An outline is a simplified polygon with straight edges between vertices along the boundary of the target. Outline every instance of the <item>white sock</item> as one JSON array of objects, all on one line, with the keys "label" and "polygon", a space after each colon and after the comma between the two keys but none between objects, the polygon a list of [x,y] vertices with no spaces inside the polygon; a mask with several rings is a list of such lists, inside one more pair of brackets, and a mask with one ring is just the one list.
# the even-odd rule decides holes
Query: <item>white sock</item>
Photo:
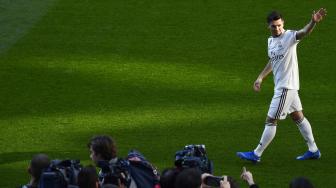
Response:
[{"label": "white sock", "polygon": [[276,133],[276,125],[271,123],[267,123],[263,132],[260,142],[254,151],[255,154],[260,157],[265,149],[270,144],[274,137]]},{"label": "white sock", "polygon": [[315,143],[313,135],[311,126],[309,122],[306,118],[302,118],[304,119],[299,122],[297,122],[297,125],[301,133],[301,134],[307,143],[310,152],[316,152],[318,149],[316,143]]}]

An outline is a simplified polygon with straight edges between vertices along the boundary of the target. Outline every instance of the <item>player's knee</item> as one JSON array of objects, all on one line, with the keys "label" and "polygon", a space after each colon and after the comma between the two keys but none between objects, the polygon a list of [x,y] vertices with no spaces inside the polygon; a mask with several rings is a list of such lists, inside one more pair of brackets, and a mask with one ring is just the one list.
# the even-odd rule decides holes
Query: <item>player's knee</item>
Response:
[{"label": "player's knee", "polygon": [[266,120],[265,124],[268,126],[276,126],[277,124],[277,120],[269,117],[267,117]]},{"label": "player's knee", "polygon": [[302,112],[295,112],[291,114],[290,114],[293,121],[298,122],[298,121],[302,121],[304,118],[304,116]]}]

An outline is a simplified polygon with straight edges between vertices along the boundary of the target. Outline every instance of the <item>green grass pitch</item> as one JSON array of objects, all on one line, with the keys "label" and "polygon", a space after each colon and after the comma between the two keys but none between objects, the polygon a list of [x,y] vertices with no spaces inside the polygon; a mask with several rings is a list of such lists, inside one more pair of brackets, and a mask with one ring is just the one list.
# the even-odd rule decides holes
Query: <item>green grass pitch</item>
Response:
[{"label": "green grass pitch", "polygon": [[[302,176],[309,177],[316,187],[331,188],[335,185],[335,136],[336,58],[335,38],[336,2],[326,0],[314,1],[286,0],[282,1],[222,0],[80,0],[0,0],[0,187],[13,187],[27,183],[29,178],[26,172],[28,162],[35,153],[44,152],[54,159],[77,158],[85,164],[91,164],[86,143],[95,134],[111,134],[117,142],[120,156],[125,156],[130,148],[138,149],[152,162],[161,169],[172,166],[175,152],[187,144],[205,144],[209,157],[214,163],[216,175],[228,174],[238,179],[243,166],[252,171],[256,181],[261,187],[272,188],[288,187],[288,183],[293,177]],[[317,26],[311,35],[300,42],[298,48],[301,88],[300,92],[305,114],[311,122],[317,143],[322,153],[321,161],[296,161],[295,157],[306,150],[306,146],[295,124],[288,119],[279,123],[276,137],[264,154],[260,164],[254,165],[235,157],[236,152],[254,149],[263,130],[266,114],[273,92],[272,75],[265,81],[261,93],[252,92],[252,84],[267,62],[266,43],[269,32],[265,23],[266,14],[273,9],[281,10],[285,17],[285,29],[300,29],[309,21],[312,10],[325,6],[328,11],[327,18]]]}]

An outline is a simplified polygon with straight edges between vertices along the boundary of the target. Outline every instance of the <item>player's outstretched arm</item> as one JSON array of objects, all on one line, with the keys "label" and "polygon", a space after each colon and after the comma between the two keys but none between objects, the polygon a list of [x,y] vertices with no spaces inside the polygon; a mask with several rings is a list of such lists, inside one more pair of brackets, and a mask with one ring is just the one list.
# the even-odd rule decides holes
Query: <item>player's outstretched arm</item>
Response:
[{"label": "player's outstretched arm", "polygon": [[259,92],[261,88],[261,84],[264,78],[272,71],[272,67],[270,62],[269,61],[263,70],[259,75],[255,82],[254,83],[253,87],[256,92]]},{"label": "player's outstretched arm", "polygon": [[327,12],[325,8],[320,8],[317,12],[313,11],[312,17],[310,22],[303,28],[296,33],[296,39],[299,40],[301,39],[310,33],[311,33],[314,28],[316,24],[317,23],[321,21],[327,14]]}]

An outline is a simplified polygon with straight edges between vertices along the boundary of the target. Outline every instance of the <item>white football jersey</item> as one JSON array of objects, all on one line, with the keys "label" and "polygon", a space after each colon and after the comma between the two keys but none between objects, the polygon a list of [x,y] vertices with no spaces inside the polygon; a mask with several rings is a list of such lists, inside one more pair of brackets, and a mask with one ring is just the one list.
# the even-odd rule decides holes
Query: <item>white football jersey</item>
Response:
[{"label": "white football jersey", "polygon": [[284,89],[290,89],[299,90],[299,73],[297,56],[296,47],[300,40],[296,40],[296,31],[286,30],[284,33],[277,37],[272,37],[272,36],[268,38],[268,52],[269,60],[271,64],[274,77],[274,83],[275,85],[274,90]]}]

